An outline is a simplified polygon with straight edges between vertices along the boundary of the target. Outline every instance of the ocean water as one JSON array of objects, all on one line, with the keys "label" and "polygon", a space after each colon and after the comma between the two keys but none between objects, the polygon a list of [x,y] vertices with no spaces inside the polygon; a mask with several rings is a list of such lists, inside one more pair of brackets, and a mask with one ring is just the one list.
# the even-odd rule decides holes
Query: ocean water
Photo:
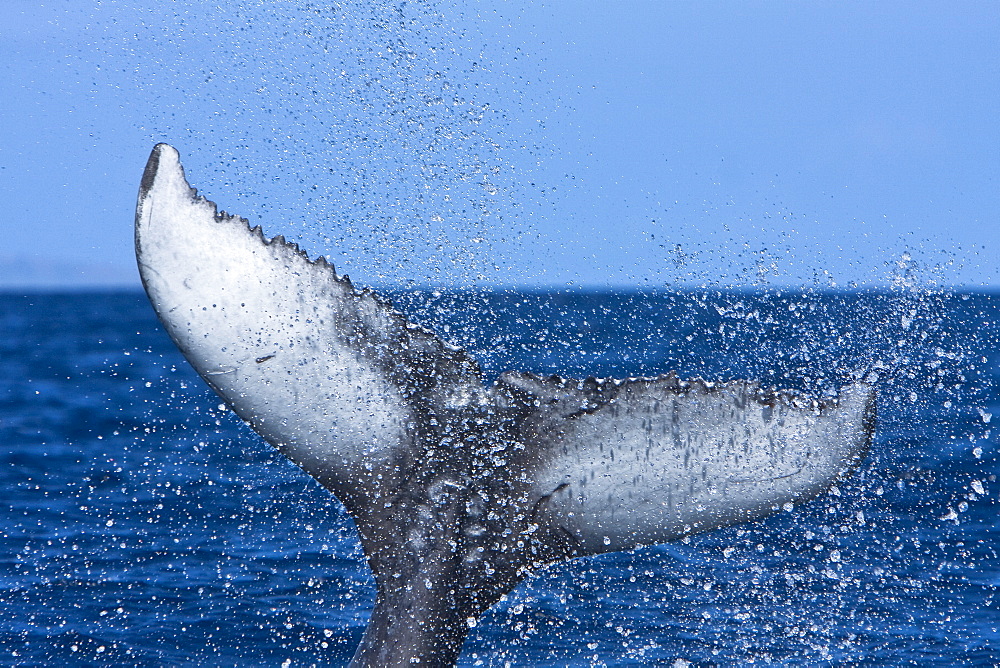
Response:
[{"label": "ocean water", "polygon": [[[810,291],[638,293],[401,293],[393,296],[404,312],[478,355],[488,378],[508,368],[577,376],[653,375],[673,370],[683,377],[761,379],[762,384],[824,395],[857,376],[877,382],[879,420],[872,453],[854,475],[820,498],[761,522],[702,535],[678,543],[566,563],[537,573],[485,616],[469,636],[460,662],[464,666],[827,665],[1000,666],[1000,585],[997,423],[1000,419],[1000,295],[924,291],[902,287],[880,293],[831,293]],[[0,295],[0,666],[343,665],[362,634],[375,595],[352,524],[336,499],[273,451],[225,409],[183,360],[159,326],[142,293]]]}]

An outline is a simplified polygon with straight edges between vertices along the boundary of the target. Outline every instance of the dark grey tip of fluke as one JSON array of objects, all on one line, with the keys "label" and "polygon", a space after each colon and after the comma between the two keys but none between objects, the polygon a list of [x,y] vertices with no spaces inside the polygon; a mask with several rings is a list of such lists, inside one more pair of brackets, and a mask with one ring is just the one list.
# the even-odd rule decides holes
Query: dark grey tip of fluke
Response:
[{"label": "dark grey tip of fluke", "polygon": [[159,164],[160,153],[165,148],[170,148],[167,144],[161,143],[155,146],[151,152],[146,165],[140,185],[139,196],[141,200],[152,187]]}]

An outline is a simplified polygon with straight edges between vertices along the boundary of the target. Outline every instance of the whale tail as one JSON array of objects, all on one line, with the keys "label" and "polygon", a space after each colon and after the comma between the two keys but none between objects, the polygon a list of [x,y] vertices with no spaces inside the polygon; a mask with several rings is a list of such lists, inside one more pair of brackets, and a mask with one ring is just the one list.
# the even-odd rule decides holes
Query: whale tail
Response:
[{"label": "whale tail", "polygon": [[843,388],[838,399],[819,403],[788,393],[765,392],[751,382],[684,381],[671,374],[657,378],[580,380],[508,371],[486,388],[475,360],[426,329],[410,323],[378,294],[357,289],[322,258],[313,260],[295,245],[222,212],[188,185],[176,150],[162,143],[154,148],[143,176],[136,213],[136,253],[143,285],[162,323],[189,362],[241,419],[339,498],[353,516],[378,588],[376,607],[352,666],[451,665],[457,658],[471,623],[535,567],[562,559],[635,548],[762,517],[821,493],[858,463],[867,451],[874,429],[874,389],[862,383]]}]

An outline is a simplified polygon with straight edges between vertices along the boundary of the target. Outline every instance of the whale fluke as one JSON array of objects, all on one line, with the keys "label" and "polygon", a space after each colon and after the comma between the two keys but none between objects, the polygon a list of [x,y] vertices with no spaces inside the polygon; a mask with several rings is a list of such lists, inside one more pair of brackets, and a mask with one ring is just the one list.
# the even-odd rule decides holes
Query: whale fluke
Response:
[{"label": "whale fluke", "polygon": [[163,325],[189,362],[240,418],[334,494],[353,516],[378,588],[376,606],[352,666],[453,665],[474,620],[534,568],[563,559],[652,544],[761,517],[821,493],[864,457],[874,429],[874,390],[863,383],[843,388],[837,400],[817,402],[789,393],[762,391],[755,383],[684,381],[672,374],[656,378],[580,380],[507,371],[487,388],[475,360],[426,329],[409,323],[385,298],[355,287],[322,258],[315,260],[280,236],[270,239],[244,219],[223,213],[188,185],[176,149],[161,143],[153,149],[141,183],[136,214],[136,254],[143,285]]}]

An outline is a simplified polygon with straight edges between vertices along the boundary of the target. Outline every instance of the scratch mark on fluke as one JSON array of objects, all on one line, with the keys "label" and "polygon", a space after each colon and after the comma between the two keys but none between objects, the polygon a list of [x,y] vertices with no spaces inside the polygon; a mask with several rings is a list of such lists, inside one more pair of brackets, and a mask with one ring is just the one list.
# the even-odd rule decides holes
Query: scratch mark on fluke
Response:
[{"label": "scratch mark on fluke", "polygon": [[[572,379],[508,371],[486,388],[475,359],[425,328],[412,325],[384,299],[368,289],[357,290],[322,257],[313,260],[297,246],[221,211],[188,185],[175,148],[159,143],[152,151],[141,182],[135,220],[137,260],[144,287],[164,327],[190,363],[234,412],[270,443],[342,500],[354,520],[377,585],[376,605],[352,666],[453,665],[473,621],[535,568],[556,561],[675,540],[687,534],[754,520],[823,492],[863,458],[874,431],[874,390],[862,383],[843,387],[837,400],[818,402],[787,392],[766,392],[748,380],[717,383],[676,378]],[[281,350],[283,364],[264,364]]]}]

